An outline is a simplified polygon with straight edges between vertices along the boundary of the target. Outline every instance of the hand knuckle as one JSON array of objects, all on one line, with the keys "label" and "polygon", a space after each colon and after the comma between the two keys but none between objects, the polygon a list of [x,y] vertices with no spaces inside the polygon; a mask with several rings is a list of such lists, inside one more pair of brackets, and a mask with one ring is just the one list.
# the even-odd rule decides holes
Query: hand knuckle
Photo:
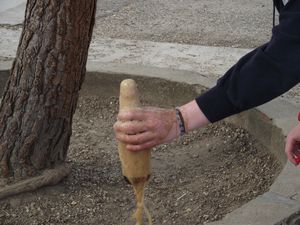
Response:
[{"label": "hand knuckle", "polygon": [[127,111],[127,116],[130,118],[134,118],[135,114],[133,111]]},{"label": "hand knuckle", "polygon": [[149,120],[145,125],[147,129],[153,130],[154,129],[156,125],[154,121],[153,120]]},{"label": "hand knuckle", "polygon": [[135,129],[135,124],[133,123],[129,123],[126,128],[128,131],[134,131]]},{"label": "hand knuckle", "polygon": [[124,135],[124,141],[128,143],[131,143],[132,141],[132,137],[131,137],[128,135]]}]

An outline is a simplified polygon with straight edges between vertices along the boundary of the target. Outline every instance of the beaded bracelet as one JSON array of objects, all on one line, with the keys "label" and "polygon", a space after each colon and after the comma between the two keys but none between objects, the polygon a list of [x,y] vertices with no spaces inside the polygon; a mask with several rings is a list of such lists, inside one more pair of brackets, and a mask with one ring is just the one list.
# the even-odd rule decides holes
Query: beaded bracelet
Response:
[{"label": "beaded bracelet", "polygon": [[175,108],[176,112],[176,116],[178,123],[180,132],[180,136],[183,136],[186,132],[184,121],[183,117],[179,109],[177,108]]}]

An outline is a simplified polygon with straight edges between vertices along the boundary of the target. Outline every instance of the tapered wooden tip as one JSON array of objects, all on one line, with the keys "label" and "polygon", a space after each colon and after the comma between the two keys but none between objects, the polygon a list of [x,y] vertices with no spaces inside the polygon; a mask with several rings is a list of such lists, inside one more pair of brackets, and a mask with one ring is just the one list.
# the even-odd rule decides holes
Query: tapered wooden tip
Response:
[{"label": "tapered wooden tip", "polygon": [[123,80],[120,85],[120,109],[136,107],[140,106],[139,105],[139,95],[137,86],[136,82],[132,79],[125,79],[127,80]]},{"label": "tapered wooden tip", "polygon": [[120,95],[125,97],[128,96],[134,96],[138,94],[137,86],[136,82],[132,79],[125,79],[127,80],[123,80],[120,85]]}]

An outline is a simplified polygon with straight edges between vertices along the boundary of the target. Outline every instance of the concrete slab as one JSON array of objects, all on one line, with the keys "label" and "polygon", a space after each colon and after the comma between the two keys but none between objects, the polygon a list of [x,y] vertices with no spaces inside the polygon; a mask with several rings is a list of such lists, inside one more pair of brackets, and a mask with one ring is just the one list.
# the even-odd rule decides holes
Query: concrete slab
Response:
[{"label": "concrete slab", "polygon": [[270,118],[272,118],[274,124],[282,129],[284,135],[287,135],[288,133],[291,129],[293,127],[298,123],[297,118],[299,110],[299,106],[296,102],[286,101],[286,99],[281,97],[273,100],[268,103],[258,107],[259,110],[264,113]]},{"label": "concrete slab", "polygon": [[[125,74],[131,75],[162,78],[169,80],[191,84],[201,84],[207,87],[211,87],[215,85],[215,81],[208,76],[191,71],[179,70],[168,68],[160,68],[151,66],[147,66],[138,64],[131,64],[109,63],[104,63],[96,61],[87,61],[87,71],[101,71],[105,73],[111,74],[115,74],[117,73],[127,75]],[[10,65],[9,63],[5,65]]]},{"label": "concrete slab", "polygon": [[300,171],[300,167],[296,167],[290,163],[288,162],[276,180],[270,188],[270,191],[281,195],[289,199],[300,201],[300,179],[295,178],[299,177]]},{"label": "concrete slab", "polygon": [[[173,43],[160,43],[148,41],[143,41],[116,39],[105,38],[107,39],[104,39],[93,40],[90,46],[88,60],[104,64],[109,63],[149,66],[161,68],[165,68],[196,72],[203,75],[212,77],[212,80],[216,80],[219,76],[223,74],[237,61],[251,49],[244,49],[225,47],[217,47],[205,46],[189,45]],[[8,30],[0,27],[0,56],[8,58],[12,58],[15,56],[20,36],[21,30]]]},{"label": "concrete slab", "polygon": [[286,198],[275,193],[268,192],[263,195],[258,197],[254,200],[241,207],[233,212],[226,215],[224,219],[220,221],[206,224],[208,225],[274,225],[275,223],[288,216],[300,209],[300,202]]},{"label": "concrete slab", "polygon": [[12,60],[16,55],[17,49],[19,42],[21,31],[22,30],[8,30],[4,28],[0,28],[0,56],[1,58],[5,58],[7,60]]},{"label": "concrete slab", "polygon": [[13,25],[20,24],[23,22],[25,13],[26,1],[27,0],[1,0],[0,3],[1,7],[0,8],[0,24],[6,24]]},{"label": "concrete slab", "polygon": [[3,70],[10,70],[12,66],[13,61],[9,60],[11,61],[1,61],[0,59],[0,69]]},{"label": "concrete slab", "polygon": [[0,3],[1,7],[0,9],[0,13],[1,13],[14,8],[20,6],[18,5],[26,3],[26,0],[1,0]]},{"label": "concrete slab", "polygon": [[[88,60],[91,62],[100,63],[104,65],[108,64],[112,65],[115,64],[122,65],[123,68],[127,67],[141,66],[163,68],[176,70],[191,71],[205,76],[213,83],[243,56],[252,49],[245,49],[226,47],[219,47],[192,45],[173,43],[162,43],[147,41],[117,39],[105,38],[96,38],[98,39],[93,39],[89,51],[89,56]],[[15,30],[0,28],[0,60],[12,60],[16,53],[17,48],[21,31],[20,29]],[[290,102],[299,104],[300,100],[299,90],[299,84],[293,92],[293,90],[286,94],[285,96]]]},{"label": "concrete slab", "polygon": [[89,61],[97,61],[115,63],[137,64],[157,67],[162,68],[169,68],[197,72],[204,75],[217,76],[222,74],[228,70],[232,65],[250,50],[248,49],[242,49],[226,47],[219,47],[205,46],[191,45],[172,43],[162,43],[147,41],[126,40],[118,39],[102,39],[98,40],[93,40],[89,53]]}]

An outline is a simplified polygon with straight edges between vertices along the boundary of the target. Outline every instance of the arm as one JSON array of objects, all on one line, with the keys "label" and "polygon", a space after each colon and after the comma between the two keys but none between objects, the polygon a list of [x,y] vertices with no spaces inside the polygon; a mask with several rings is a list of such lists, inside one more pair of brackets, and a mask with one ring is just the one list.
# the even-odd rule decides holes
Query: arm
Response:
[{"label": "arm", "polygon": [[300,1],[291,1],[288,5],[281,10],[280,17],[280,24],[273,29],[273,35],[270,42],[256,49],[245,56],[235,65],[218,81],[217,85],[196,99],[199,106],[210,121],[214,122],[229,116],[265,103],[287,91],[297,84],[300,80]]}]

